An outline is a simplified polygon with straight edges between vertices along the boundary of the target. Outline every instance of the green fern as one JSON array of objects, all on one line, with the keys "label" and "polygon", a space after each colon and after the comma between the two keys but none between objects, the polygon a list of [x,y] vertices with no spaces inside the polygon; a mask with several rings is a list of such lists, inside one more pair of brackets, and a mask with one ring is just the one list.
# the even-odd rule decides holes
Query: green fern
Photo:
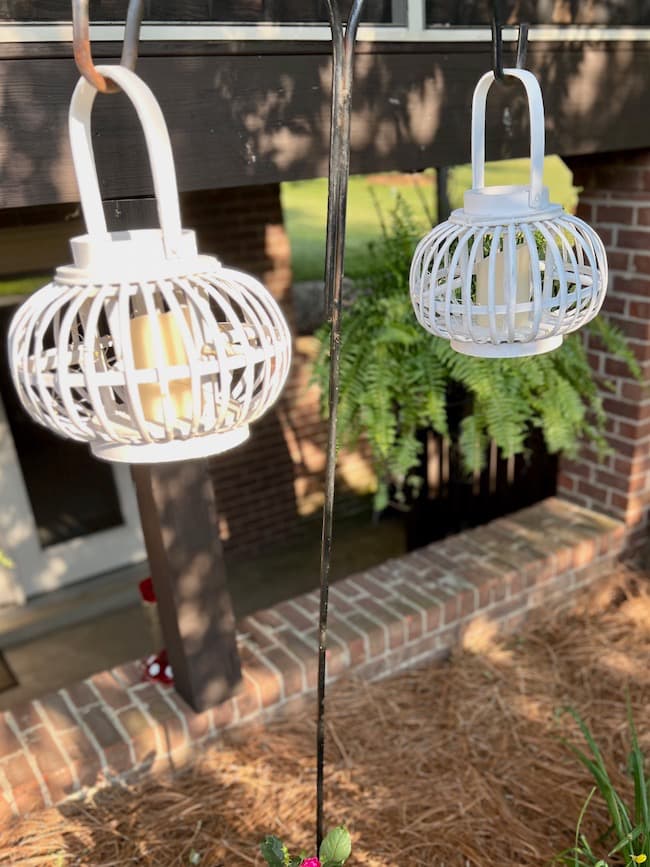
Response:
[{"label": "green fern", "polygon": [[[405,201],[399,199],[388,221],[382,219],[383,235],[381,242],[370,245],[366,274],[356,282],[362,287],[342,316],[339,422],[339,444],[354,447],[364,436],[370,447],[379,484],[375,505],[378,509],[386,505],[389,486],[400,498],[407,488],[415,489],[422,481],[416,474],[421,448],[418,433],[426,428],[449,437],[447,390],[458,386],[471,400],[471,412],[461,422],[458,439],[467,473],[478,471],[484,466],[487,444],[493,440],[505,458],[523,453],[530,430],[540,428],[549,452],[575,454],[581,441],[590,441],[601,454],[606,454],[605,419],[599,387],[590,366],[582,335],[569,335],[558,351],[533,358],[486,360],[456,353],[446,340],[434,337],[419,327],[411,307],[408,284],[410,264],[417,237],[414,220]],[[638,365],[621,332],[598,317],[590,328],[609,352],[626,362],[634,376],[640,376]],[[329,328],[325,326],[316,334],[321,342],[312,378],[321,386],[323,413],[327,410],[329,366]]]}]

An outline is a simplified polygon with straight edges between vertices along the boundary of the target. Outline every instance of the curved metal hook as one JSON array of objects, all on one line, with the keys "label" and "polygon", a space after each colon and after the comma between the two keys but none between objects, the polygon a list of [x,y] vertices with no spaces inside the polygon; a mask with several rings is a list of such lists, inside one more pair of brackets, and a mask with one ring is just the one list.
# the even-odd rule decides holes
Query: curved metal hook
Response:
[{"label": "curved metal hook", "polygon": [[[499,0],[493,0],[491,24],[492,36],[492,45],[493,73],[495,80],[504,81],[503,48],[502,31],[504,26],[501,20],[501,5]],[[526,22],[519,24],[515,67],[521,69],[525,68],[527,50],[529,26]]]},{"label": "curved metal hook", "polygon": [[493,73],[496,80],[503,80],[504,77],[502,32],[502,26],[500,12],[500,5],[498,0],[493,0],[493,9],[491,21],[492,39],[492,47]]},{"label": "curved metal hook", "polygon": [[[72,0],[73,40],[75,62],[82,76],[101,93],[115,93],[120,90],[119,86],[98,72],[93,61],[90,43],[89,24],[89,0]],[[130,0],[126,20],[124,41],[120,64],[134,71],[138,56],[138,45],[140,29],[144,7],[144,0]]]}]

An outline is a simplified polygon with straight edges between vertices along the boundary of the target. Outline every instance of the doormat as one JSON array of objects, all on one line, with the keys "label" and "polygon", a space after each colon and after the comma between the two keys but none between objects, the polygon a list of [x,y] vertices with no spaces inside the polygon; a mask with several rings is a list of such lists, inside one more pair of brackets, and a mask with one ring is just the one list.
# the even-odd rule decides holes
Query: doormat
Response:
[{"label": "doormat", "polygon": [[2,692],[17,685],[17,681],[11,670],[6,662],[1,652],[0,654],[0,692]]}]

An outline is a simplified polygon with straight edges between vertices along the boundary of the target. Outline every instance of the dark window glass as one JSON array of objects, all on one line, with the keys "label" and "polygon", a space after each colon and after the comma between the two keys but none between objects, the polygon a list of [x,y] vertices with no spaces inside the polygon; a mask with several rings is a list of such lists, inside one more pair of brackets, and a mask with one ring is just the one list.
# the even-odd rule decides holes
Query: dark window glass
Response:
[{"label": "dark window glass", "polygon": [[[502,3],[504,20],[513,23],[525,21],[531,24],[585,24],[634,25],[645,26],[650,25],[650,0],[592,0],[592,2],[574,2],[558,3],[553,0],[510,0]],[[484,25],[489,23],[492,9],[492,0],[469,0],[460,4],[454,0],[426,0],[426,20],[428,26],[439,25]]]},{"label": "dark window glass", "polygon": [[7,334],[10,321],[16,307],[4,304],[0,306],[0,392],[37,529],[39,543],[43,548],[122,525],[123,520],[112,472],[109,464],[93,458],[86,444],[63,439],[32,421],[20,403],[10,378],[7,351]]},{"label": "dark window glass", "polygon": [[[201,21],[219,23],[323,23],[327,21],[326,4],[321,0],[146,0],[144,20],[149,22],[190,21]],[[0,20],[31,22],[66,21],[70,19],[70,0],[0,0]],[[363,20],[369,23],[394,24],[406,24],[406,0],[367,0]],[[125,14],[126,0],[97,0],[91,7],[92,20],[98,22],[123,21]],[[351,0],[347,0],[342,5],[344,15],[349,11]]]}]

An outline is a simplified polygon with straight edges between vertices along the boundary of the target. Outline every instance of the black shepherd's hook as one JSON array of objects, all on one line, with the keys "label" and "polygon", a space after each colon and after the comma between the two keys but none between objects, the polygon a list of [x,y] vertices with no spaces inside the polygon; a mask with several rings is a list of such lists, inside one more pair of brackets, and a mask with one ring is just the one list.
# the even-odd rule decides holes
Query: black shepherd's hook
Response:
[{"label": "black shepherd's hook", "polygon": [[[503,43],[502,34],[503,26],[501,15],[501,7],[500,0],[493,0],[493,12],[491,20],[492,40],[493,73],[496,80],[503,80],[504,76],[503,53]],[[516,58],[516,68],[525,68],[527,50],[529,25],[526,23],[519,24]]]},{"label": "black shepherd's hook", "polygon": [[332,36],[333,54],[327,231],[325,265],[325,307],[331,327],[328,436],[321,552],[320,583],[318,694],[317,753],[317,822],[316,842],[318,851],[323,838],[325,714],[327,627],[329,580],[333,532],[333,518],[336,460],[337,422],[341,336],[342,287],[350,154],[351,101],[355,44],[358,27],[365,0],[353,0],[347,24],[343,22],[337,0],[326,0]]}]

